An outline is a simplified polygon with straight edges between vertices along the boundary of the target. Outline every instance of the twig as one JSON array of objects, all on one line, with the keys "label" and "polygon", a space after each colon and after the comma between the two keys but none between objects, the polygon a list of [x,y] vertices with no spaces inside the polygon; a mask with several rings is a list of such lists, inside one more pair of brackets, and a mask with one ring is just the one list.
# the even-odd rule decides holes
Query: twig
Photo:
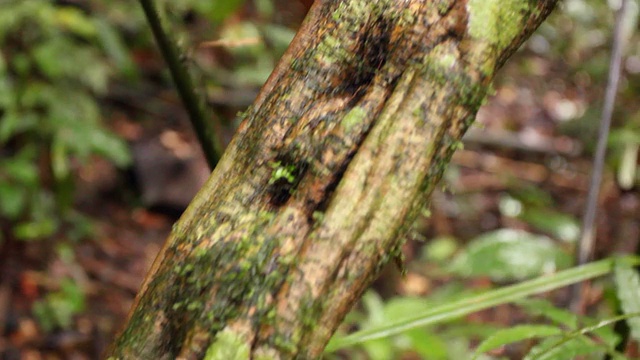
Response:
[{"label": "twig", "polygon": [[156,9],[152,0],[139,0],[158,46],[162,55],[168,67],[180,97],[186,109],[208,163],[213,170],[219,159],[222,149],[214,130],[213,124],[208,118],[202,105],[203,103],[195,93],[191,78],[188,72],[181,62],[176,48],[163,29]]},{"label": "twig", "polygon": [[[627,6],[627,0],[622,0],[620,6],[616,12],[614,34],[608,79],[599,130],[593,168],[584,215],[582,223],[581,234],[576,252],[577,265],[582,265],[589,261],[592,255],[595,241],[595,219],[597,211],[597,205],[604,168],[606,150],[612,115],[620,77],[623,46],[623,22],[625,10]],[[571,307],[573,311],[580,312],[582,305],[581,297],[585,284],[581,283],[573,288]]]},{"label": "twig", "polygon": [[247,46],[260,44],[262,40],[258,37],[250,37],[252,38],[239,39],[235,40],[223,39],[208,41],[203,42],[199,44],[199,47],[203,48],[212,47],[219,47],[234,48],[243,47]]},{"label": "twig", "polygon": [[465,144],[475,144],[499,147],[527,152],[533,152],[548,155],[560,155],[570,157],[576,157],[580,155],[582,151],[582,146],[576,141],[560,137],[551,138],[527,139],[514,132],[498,130],[483,130],[475,128],[470,128],[462,139]]}]

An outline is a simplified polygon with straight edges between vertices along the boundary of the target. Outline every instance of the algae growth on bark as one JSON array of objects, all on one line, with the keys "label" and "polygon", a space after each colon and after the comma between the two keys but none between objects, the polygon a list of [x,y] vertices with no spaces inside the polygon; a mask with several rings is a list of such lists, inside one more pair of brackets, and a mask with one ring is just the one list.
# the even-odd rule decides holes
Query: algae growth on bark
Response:
[{"label": "algae growth on bark", "polygon": [[405,233],[440,178],[463,133],[472,122],[495,72],[551,12],[556,0],[496,0],[317,0],[294,40],[255,101],[211,177],[174,228],[142,287],[126,326],[109,351],[113,359],[216,359],[224,351],[235,351],[239,358],[300,359],[318,358],[331,335],[383,265],[397,254]]}]

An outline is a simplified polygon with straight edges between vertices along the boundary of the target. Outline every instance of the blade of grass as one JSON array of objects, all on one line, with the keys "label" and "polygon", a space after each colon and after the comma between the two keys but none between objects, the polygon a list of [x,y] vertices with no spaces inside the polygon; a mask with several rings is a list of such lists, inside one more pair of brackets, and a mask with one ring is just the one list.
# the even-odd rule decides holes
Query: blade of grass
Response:
[{"label": "blade of grass", "polygon": [[[553,352],[557,349],[561,348],[562,345],[572,340],[582,336],[588,341],[594,341],[585,335],[587,335],[601,328],[618,322],[622,320],[626,320],[640,316],[640,313],[629,313],[602,320],[596,324],[589,326],[567,333],[558,341],[548,348],[544,349],[538,353],[529,353],[525,359],[534,358],[539,360],[553,357]],[[616,350],[609,347],[602,343],[602,348],[611,356],[616,357],[619,355]]]},{"label": "blade of grass", "polygon": [[620,262],[634,266],[640,263],[640,257],[632,256],[606,259],[561,271],[552,275],[544,276],[487,292],[435,307],[430,310],[420,314],[377,327],[367,329],[339,338],[332,339],[324,350],[328,353],[349,346],[361,343],[370,340],[392,336],[411,329],[453,320],[475,312],[544,292],[560,288],[571,284],[611,273],[615,263]]}]

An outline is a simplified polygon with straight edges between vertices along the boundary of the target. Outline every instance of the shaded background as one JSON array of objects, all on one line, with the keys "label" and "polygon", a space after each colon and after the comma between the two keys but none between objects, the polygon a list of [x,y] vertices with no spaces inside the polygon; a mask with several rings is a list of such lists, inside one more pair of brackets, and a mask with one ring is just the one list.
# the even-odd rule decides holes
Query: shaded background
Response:
[{"label": "shaded background", "polygon": [[[0,359],[97,359],[124,320],[141,281],[175,221],[210,173],[136,1],[88,1],[0,0]],[[455,157],[423,217],[416,222],[404,248],[407,272],[404,276],[390,265],[343,325],[342,332],[380,324],[452,299],[571,266],[587,189],[607,71],[613,24],[612,12],[606,2],[593,0],[567,0],[500,72],[492,93]],[[228,143],[237,125],[236,114],[249,106],[296,31],[312,0],[180,0],[160,3],[166,27],[183,50],[183,60],[218,121],[221,140]],[[600,201],[596,257],[635,252],[640,234],[640,203],[637,153],[640,142],[640,46],[637,33],[637,3],[632,1],[628,42]],[[568,292],[564,289],[518,307],[502,306],[438,328],[422,329],[343,351],[331,357],[350,359],[467,359],[479,340],[498,329],[521,323],[544,322],[535,310],[568,302]],[[614,313],[617,305],[607,280],[596,283],[587,294],[590,314],[596,317]],[[494,351],[493,358],[519,358],[531,344],[519,344]],[[630,357],[639,355],[632,346],[627,352]]]}]

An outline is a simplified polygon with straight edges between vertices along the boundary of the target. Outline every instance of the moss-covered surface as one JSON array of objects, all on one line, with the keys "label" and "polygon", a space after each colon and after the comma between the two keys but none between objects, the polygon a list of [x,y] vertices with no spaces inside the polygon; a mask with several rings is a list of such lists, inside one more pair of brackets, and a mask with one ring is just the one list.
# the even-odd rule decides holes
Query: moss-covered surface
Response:
[{"label": "moss-covered surface", "polygon": [[[224,351],[267,359],[316,358],[348,310],[374,278],[380,267],[398,256],[403,236],[438,181],[487,92],[493,73],[547,15],[556,1],[469,1],[317,0],[305,24],[257,99],[212,176],[176,226],[145,283],[126,328],[111,350],[113,358],[132,359],[214,358]],[[494,27],[479,28],[483,15]],[[511,21],[508,31],[502,28],[504,19]]]}]

